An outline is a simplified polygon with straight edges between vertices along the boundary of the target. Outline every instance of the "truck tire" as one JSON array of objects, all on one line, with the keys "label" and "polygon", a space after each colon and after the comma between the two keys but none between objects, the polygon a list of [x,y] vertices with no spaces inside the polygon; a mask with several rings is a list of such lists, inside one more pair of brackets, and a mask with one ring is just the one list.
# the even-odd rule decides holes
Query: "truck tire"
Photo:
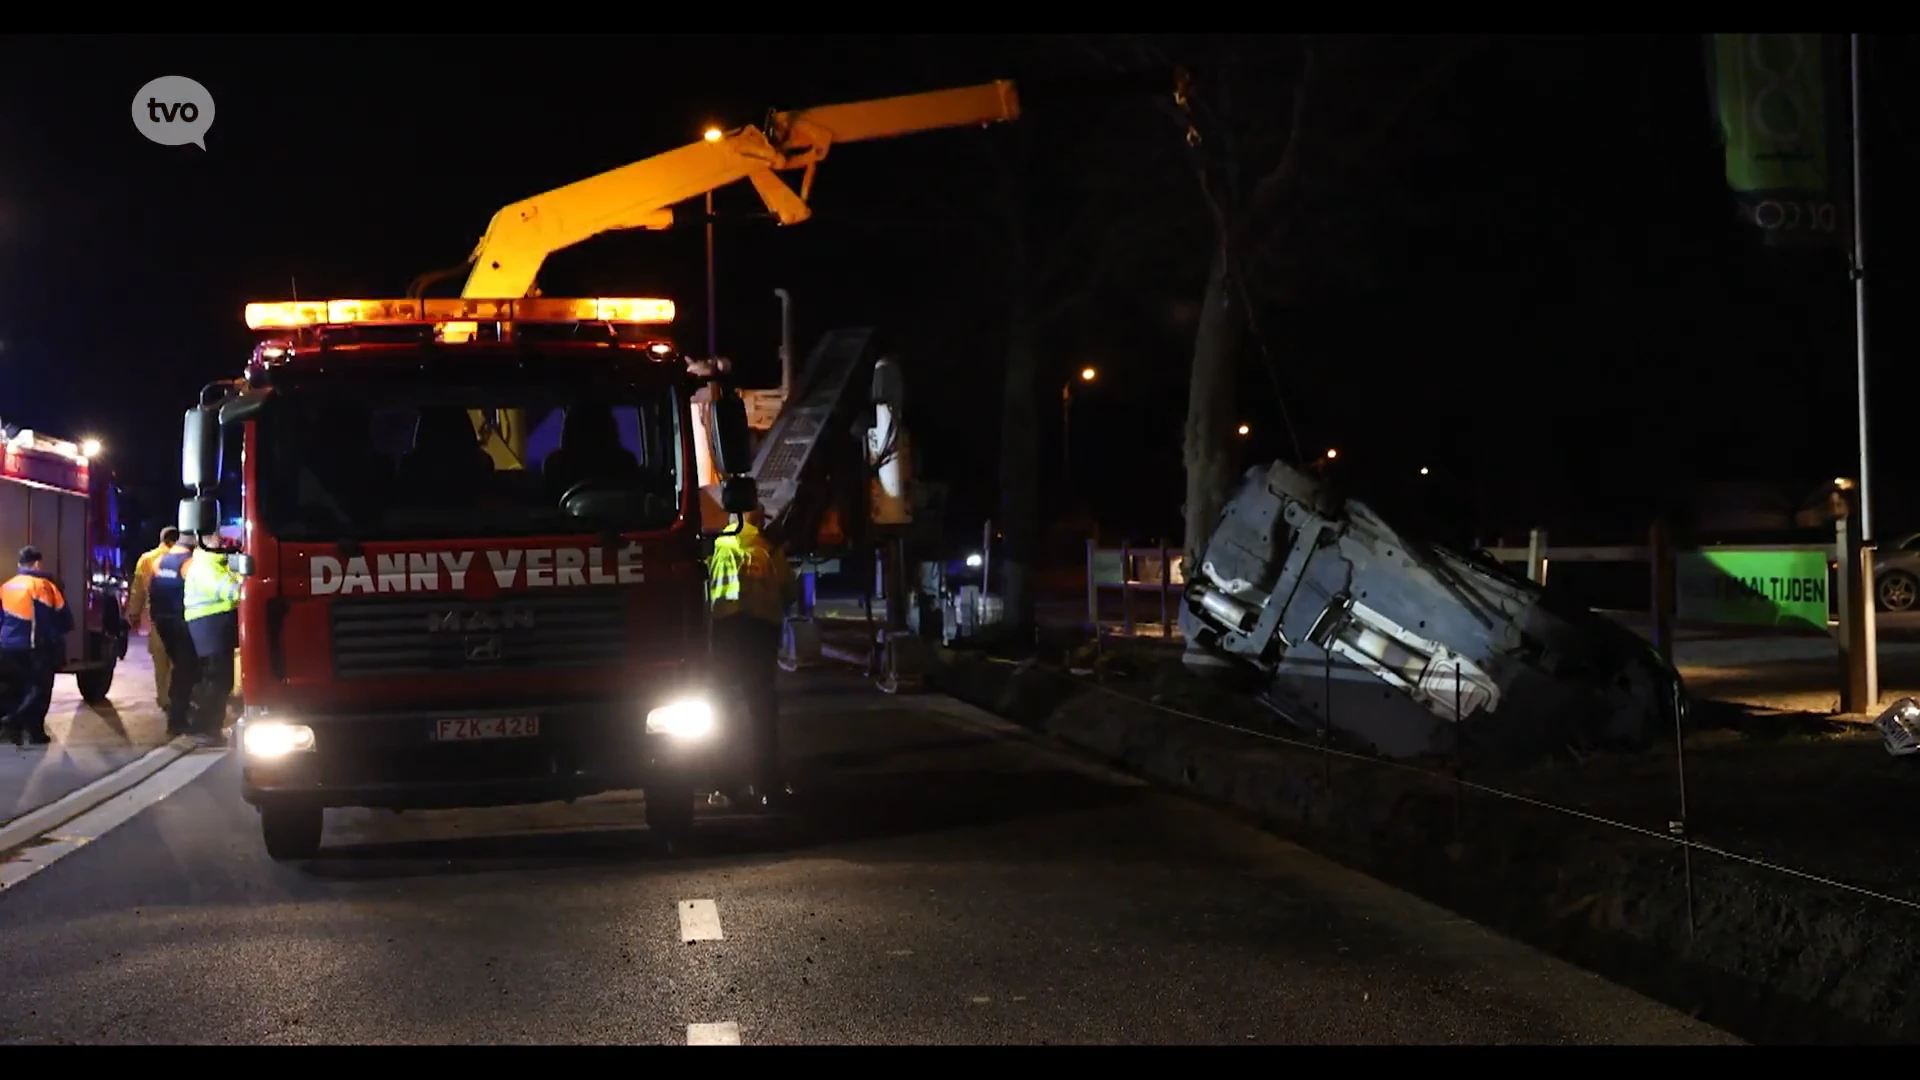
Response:
[{"label": "truck tire", "polygon": [[320,851],[324,821],[324,810],[316,806],[289,805],[285,806],[263,806],[260,812],[263,838],[269,857],[278,862],[307,860],[315,857]]},{"label": "truck tire", "polygon": [[88,652],[99,666],[91,667],[77,672],[75,676],[78,690],[84,702],[90,705],[106,703],[113,683],[118,660],[111,642],[105,634],[92,634]]},{"label": "truck tire", "polygon": [[690,784],[672,782],[649,785],[644,791],[646,822],[650,831],[672,851],[682,850],[690,837],[694,826],[694,790]]}]

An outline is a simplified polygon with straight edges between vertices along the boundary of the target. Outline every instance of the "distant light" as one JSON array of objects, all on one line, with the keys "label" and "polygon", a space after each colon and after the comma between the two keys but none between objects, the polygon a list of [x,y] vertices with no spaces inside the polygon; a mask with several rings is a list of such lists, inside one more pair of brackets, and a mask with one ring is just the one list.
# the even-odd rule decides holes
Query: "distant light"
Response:
[{"label": "distant light", "polygon": [[81,455],[90,458],[99,456],[102,450],[102,442],[96,438],[84,438],[81,443]]},{"label": "distant light", "polygon": [[1094,381],[1097,377],[1097,370],[1090,366],[1082,368],[1080,372],[1081,381],[1088,382]]},{"label": "distant light", "polygon": [[1237,434],[1240,436],[1247,436],[1250,432],[1250,426],[1244,423],[1237,426]]},{"label": "distant light", "polygon": [[1836,477],[1833,481],[1834,487],[1840,490],[1847,490],[1853,487],[1853,483],[1849,478],[1841,477]]},{"label": "distant light", "polygon": [[719,142],[723,137],[723,132],[718,127],[710,127],[705,130],[703,137],[708,142]]},{"label": "distant light", "polygon": [[966,556],[965,563],[968,568],[980,568],[983,564],[983,559],[981,554],[977,553],[971,553]]},{"label": "distant light", "polygon": [[1423,476],[1429,475],[1430,471],[1428,467],[1421,467],[1419,470],[1419,474]]},{"label": "distant light", "polygon": [[1338,458],[1338,450],[1330,448],[1325,452],[1325,457],[1330,460]]}]

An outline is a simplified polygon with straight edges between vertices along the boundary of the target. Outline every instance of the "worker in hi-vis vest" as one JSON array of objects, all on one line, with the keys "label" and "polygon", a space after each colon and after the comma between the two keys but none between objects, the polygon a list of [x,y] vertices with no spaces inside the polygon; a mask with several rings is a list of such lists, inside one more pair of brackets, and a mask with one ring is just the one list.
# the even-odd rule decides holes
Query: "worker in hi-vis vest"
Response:
[{"label": "worker in hi-vis vest", "polygon": [[[226,549],[202,547],[187,563],[184,584],[184,617],[201,670],[194,695],[193,734],[212,742],[220,741],[225,725],[227,707],[234,690],[238,628],[237,605],[243,580],[229,567]],[[224,543],[215,536],[213,543]]]},{"label": "worker in hi-vis vest", "polygon": [[[144,619],[152,619],[153,612],[150,602],[150,590],[157,565],[177,544],[180,534],[178,527],[168,526],[161,530],[159,545],[139,556],[134,570],[127,607],[128,626],[138,629]],[[150,624],[146,629],[147,647],[153,667],[157,702],[163,711],[168,707],[171,667],[164,636],[158,632],[158,627]]]},{"label": "worker in hi-vis vest", "polygon": [[778,730],[777,660],[792,579],[785,554],[760,531],[761,515],[756,511],[745,516],[738,533],[716,537],[708,568],[712,652],[722,672],[735,681],[745,701],[751,746],[753,780],[747,795],[751,804],[767,805],[791,791],[784,781]]}]

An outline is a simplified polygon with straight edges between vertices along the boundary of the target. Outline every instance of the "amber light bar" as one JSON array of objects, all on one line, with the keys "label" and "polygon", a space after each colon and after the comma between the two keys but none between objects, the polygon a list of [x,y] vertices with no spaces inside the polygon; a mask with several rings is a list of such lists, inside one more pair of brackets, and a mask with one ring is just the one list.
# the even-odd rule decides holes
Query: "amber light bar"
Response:
[{"label": "amber light bar", "polygon": [[654,325],[672,323],[676,307],[671,300],[655,298],[563,298],[537,297],[509,299],[441,298],[384,300],[322,300],[249,303],[244,311],[248,327],[253,330],[337,326],[501,322],[595,322]]}]

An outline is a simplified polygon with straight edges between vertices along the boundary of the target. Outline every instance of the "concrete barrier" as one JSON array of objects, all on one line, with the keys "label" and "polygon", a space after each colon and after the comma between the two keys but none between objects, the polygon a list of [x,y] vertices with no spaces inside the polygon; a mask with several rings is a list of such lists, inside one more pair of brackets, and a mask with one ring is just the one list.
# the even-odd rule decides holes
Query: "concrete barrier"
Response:
[{"label": "concrete barrier", "polygon": [[1590,820],[1516,792],[1460,777],[1328,752],[1258,728],[1257,707],[1224,699],[1200,712],[1182,713],[1040,664],[1016,664],[940,649],[930,674],[936,688],[1141,775],[1235,810],[1334,858],[1757,1042],[1902,1040],[1920,1036],[1920,997],[1905,993],[1920,956],[1920,911],[1852,896],[1816,882],[1682,848],[1658,828],[1631,829]]}]

